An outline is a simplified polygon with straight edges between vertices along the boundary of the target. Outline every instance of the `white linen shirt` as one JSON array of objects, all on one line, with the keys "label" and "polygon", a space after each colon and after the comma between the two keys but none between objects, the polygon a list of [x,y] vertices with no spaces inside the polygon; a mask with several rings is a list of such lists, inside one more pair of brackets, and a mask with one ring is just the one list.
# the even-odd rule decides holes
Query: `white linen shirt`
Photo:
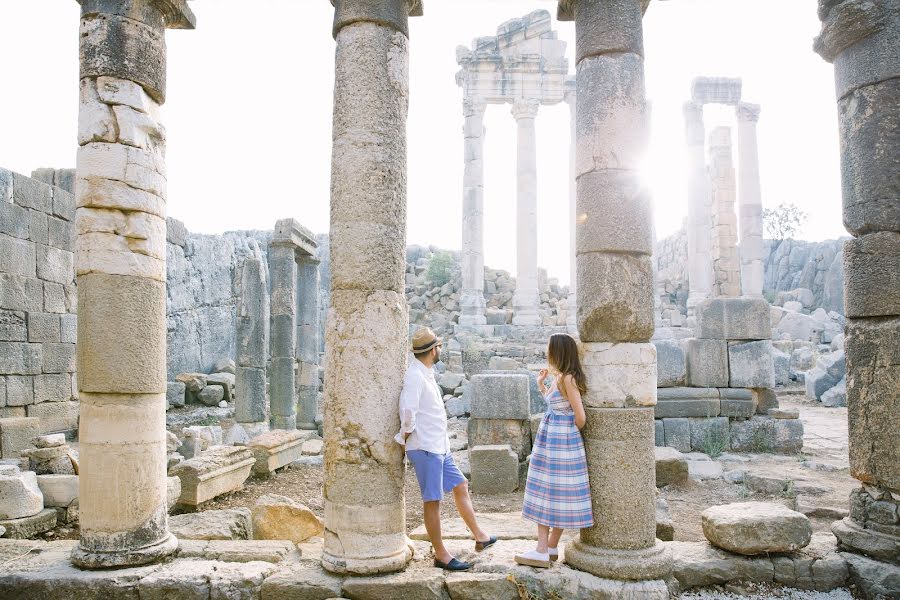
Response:
[{"label": "white linen shirt", "polygon": [[[405,374],[403,388],[399,400],[401,427],[394,439],[400,444],[406,446],[406,450],[423,450],[443,455],[449,451],[449,440],[447,434],[447,417],[440,389],[435,381],[432,368],[426,367],[420,360],[413,358]],[[409,437],[404,440],[405,433],[410,433]]]}]

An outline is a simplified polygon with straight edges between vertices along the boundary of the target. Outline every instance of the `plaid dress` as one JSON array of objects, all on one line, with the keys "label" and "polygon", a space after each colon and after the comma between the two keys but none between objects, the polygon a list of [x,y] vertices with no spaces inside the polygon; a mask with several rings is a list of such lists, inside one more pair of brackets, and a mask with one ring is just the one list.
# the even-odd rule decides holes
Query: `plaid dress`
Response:
[{"label": "plaid dress", "polygon": [[546,397],[547,408],[539,427],[533,447],[524,494],[523,517],[538,524],[558,528],[569,529],[586,528],[593,525],[592,507],[585,451],[581,435],[574,423],[574,413],[569,403],[555,387]]}]

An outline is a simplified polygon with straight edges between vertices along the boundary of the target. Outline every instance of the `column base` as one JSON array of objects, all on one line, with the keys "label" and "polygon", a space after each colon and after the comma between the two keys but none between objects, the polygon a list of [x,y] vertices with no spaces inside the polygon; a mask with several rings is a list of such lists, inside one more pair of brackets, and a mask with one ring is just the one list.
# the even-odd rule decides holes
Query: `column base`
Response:
[{"label": "column base", "polygon": [[406,545],[395,553],[387,556],[371,558],[349,558],[342,556],[335,556],[326,551],[322,553],[321,564],[325,570],[337,574],[360,575],[371,575],[398,572],[406,568],[413,555],[413,547],[408,540]]},{"label": "column base", "polygon": [[123,550],[111,552],[84,551],[79,544],[74,548],[71,555],[71,561],[77,567],[88,570],[138,566],[155,562],[164,558],[175,552],[178,546],[178,540],[170,532],[167,537],[159,543],[143,548],[131,550]]},{"label": "column base", "polygon": [[260,435],[270,431],[269,423],[263,422],[237,422],[242,427],[243,427],[250,439],[252,439]]},{"label": "column base", "polygon": [[285,416],[281,415],[272,415],[270,418],[270,424],[272,429],[287,430],[293,430],[297,429],[296,415]]},{"label": "column base", "polygon": [[590,573],[598,577],[609,579],[639,581],[668,579],[672,572],[672,558],[667,548],[657,539],[655,547],[637,550],[617,550],[594,547],[577,540],[566,547],[565,562],[574,568]]},{"label": "column base", "polygon": [[832,532],[838,540],[839,546],[842,550],[866,555],[876,560],[893,563],[900,566],[900,537],[864,528],[857,523],[850,517],[834,522],[831,527]]}]

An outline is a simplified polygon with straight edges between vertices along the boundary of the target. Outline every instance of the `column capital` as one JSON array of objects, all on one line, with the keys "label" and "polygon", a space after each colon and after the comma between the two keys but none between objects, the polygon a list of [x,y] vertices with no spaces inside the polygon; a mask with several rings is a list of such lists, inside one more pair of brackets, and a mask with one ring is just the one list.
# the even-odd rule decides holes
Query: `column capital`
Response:
[{"label": "column capital", "polygon": [[77,0],[81,7],[81,17],[96,14],[110,14],[129,18],[150,25],[173,29],[194,29],[196,25],[196,17],[185,0],[142,0],[127,2],[119,0]]},{"label": "column capital", "polygon": [[329,0],[335,9],[332,33],[335,38],[340,30],[345,26],[358,22],[370,22],[395,29],[408,37],[408,16],[423,16],[423,0]]},{"label": "column capital", "polygon": [[483,98],[474,98],[466,97],[463,101],[463,112],[465,117],[476,116],[483,116],[485,112],[487,104],[487,100]]},{"label": "column capital", "polygon": [[887,24],[884,2],[856,2],[840,0],[820,1],[818,13],[822,26],[820,33],[814,40],[813,49],[828,62],[833,62],[837,56],[847,48],[883,30]]},{"label": "column capital", "polygon": [[735,110],[736,116],[739,122],[750,122],[755,123],[758,121],[761,109],[759,104],[741,102],[737,104]]},{"label": "column capital", "polygon": [[540,101],[535,99],[529,99],[521,98],[514,101],[512,105],[511,112],[516,121],[523,119],[534,119],[536,116],[540,105]]},{"label": "column capital", "polygon": [[[575,7],[579,0],[558,0],[557,11],[557,20],[562,21],[575,21]],[[650,3],[650,0],[640,0],[642,13],[645,13]]]}]

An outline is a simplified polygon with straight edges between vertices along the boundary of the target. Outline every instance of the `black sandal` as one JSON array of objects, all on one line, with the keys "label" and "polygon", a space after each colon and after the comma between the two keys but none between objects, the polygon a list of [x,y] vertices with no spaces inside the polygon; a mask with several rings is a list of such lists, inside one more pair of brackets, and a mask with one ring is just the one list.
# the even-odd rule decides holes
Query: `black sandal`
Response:
[{"label": "black sandal", "polygon": [[434,562],[434,566],[448,571],[464,571],[468,570],[473,566],[469,563],[463,562],[454,557],[448,563],[444,563],[435,558]]},{"label": "black sandal", "polygon": [[481,542],[476,540],[475,549],[476,552],[480,552],[486,549],[497,542],[497,537],[491,536],[488,540]]}]

